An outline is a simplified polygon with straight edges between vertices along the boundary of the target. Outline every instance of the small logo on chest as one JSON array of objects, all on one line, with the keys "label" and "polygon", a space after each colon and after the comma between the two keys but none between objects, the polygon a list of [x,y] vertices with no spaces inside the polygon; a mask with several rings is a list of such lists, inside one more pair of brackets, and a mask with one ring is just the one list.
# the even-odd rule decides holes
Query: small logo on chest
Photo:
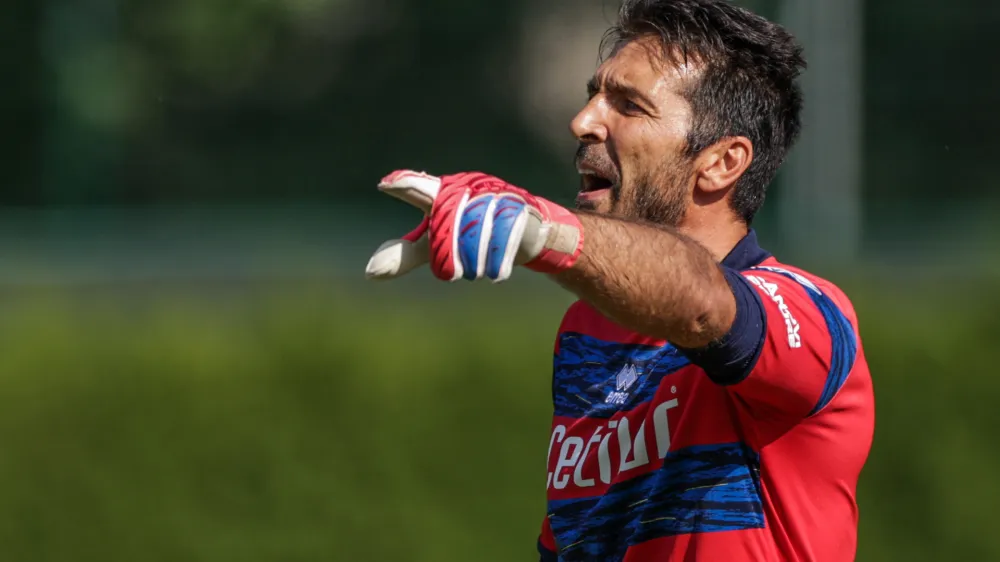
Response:
[{"label": "small logo on chest", "polygon": [[627,401],[629,396],[628,390],[634,385],[638,378],[638,374],[634,365],[628,364],[616,375],[616,390],[609,392],[605,400],[605,404],[622,405]]}]

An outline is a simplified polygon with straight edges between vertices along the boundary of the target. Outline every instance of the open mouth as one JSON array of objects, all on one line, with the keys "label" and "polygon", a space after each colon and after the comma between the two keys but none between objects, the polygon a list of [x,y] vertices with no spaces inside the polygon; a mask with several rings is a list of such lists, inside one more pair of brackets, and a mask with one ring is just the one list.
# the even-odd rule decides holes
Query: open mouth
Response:
[{"label": "open mouth", "polygon": [[595,172],[587,171],[583,171],[581,174],[581,193],[585,193],[609,189],[613,187],[614,183],[612,180]]},{"label": "open mouth", "polygon": [[577,196],[577,204],[582,208],[596,208],[599,202],[612,196],[612,192],[617,182],[617,174],[609,170],[600,170],[592,166],[582,165],[577,167],[580,175],[580,190]]}]

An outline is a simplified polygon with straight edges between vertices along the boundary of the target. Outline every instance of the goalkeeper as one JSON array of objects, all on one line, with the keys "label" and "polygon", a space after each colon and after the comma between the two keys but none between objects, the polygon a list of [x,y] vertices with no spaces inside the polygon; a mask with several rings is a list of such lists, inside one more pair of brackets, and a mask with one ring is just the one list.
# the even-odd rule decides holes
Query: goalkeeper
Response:
[{"label": "goalkeeper", "polygon": [[847,297],[834,284],[779,261],[759,246],[751,224],[771,181],[799,132],[802,99],[796,79],[804,66],[799,45],[783,28],[723,0],[626,0],[610,35],[612,49],[589,83],[589,100],[570,126],[578,142],[579,195],[572,212],[483,172],[436,176],[410,171],[393,172],[379,188],[425,211],[426,219],[403,239],[388,241],[372,257],[366,273],[373,279],[395,278],[426,263],[441,281],[507,280],[518,266],[546,275],[580,298],[565,314],[555,344],[552,427],[548,450],[547,507],[537,546],[543,561],[846,562],[855,558],[858,520],[856,486],[873,438],[874,402],[871,379],[857,332],[857,317]]}]

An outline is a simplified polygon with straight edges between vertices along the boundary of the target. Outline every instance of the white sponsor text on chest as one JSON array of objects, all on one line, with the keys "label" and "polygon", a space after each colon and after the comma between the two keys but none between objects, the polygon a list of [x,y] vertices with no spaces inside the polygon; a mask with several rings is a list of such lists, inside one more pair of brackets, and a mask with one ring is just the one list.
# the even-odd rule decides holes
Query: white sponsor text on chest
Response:
[{"label": "white sponsor text on chest", "polygon": [[[583,488],[596,486],[595,475],[603,484],[610,484],[613,478],[611,441],[614,436],[618,443],[617,449],[618,465],[615,474],[650,464],[646,440],[646,418],[641,421],[633,436],[632,429],[633,425],[626,416],[616,420],[610,420],[596,428],[588,440],[579,436],[566,436],[571,429],[561,424],[555,426],[551,435],[548,456],[550,460],[554,448],[558,446],[558,456],[553,471],[548,473],[547,488],[564,489],[571,483],[575,486]],[[672,398],[657,405],[653,410],[651,418],[658,460],[665,458],[670,448],[671,441],[668,411],[679,406],[678,398]],[[585,466],[595,444],[597,445],[598,474],[585,474]]]}]

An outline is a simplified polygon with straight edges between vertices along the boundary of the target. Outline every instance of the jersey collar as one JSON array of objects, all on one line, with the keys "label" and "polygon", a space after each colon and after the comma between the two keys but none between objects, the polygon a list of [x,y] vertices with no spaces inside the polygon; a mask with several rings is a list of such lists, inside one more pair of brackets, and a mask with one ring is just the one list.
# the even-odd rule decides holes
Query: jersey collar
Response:
[{"label": "jersey collar", "polygon": [[759,246],[756,232],[751,228],[748,233],[738,242],[722,262],[723,266],[740,271],[748,269],[757,265],[769,258],[771,254]]}]

